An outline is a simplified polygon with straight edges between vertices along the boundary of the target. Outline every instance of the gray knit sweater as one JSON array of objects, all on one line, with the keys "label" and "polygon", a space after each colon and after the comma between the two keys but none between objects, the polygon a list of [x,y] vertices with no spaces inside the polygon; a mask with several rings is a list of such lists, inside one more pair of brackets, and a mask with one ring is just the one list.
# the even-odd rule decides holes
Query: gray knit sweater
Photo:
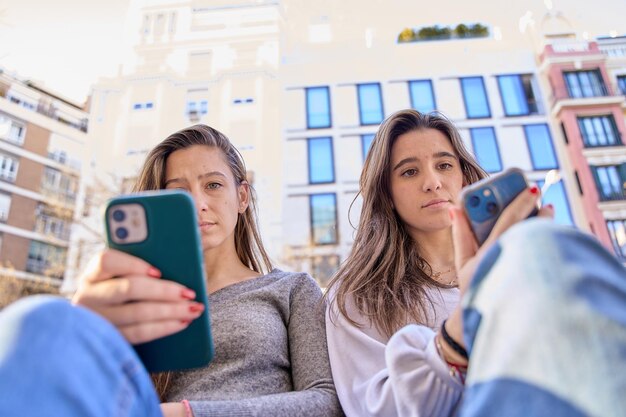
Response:
[{"label": "gray knit sweater", "polygon": [[329,416],[342,415],[332,379],[328,357],[321,290],[308,274],[284,272],[276,269],[266,275],[231,285],[217,291],[209,296],[212,332],[216,355],[208,367],[175,373],[166,397],[167,401],[189,400],[195,417],[210,416]]}]

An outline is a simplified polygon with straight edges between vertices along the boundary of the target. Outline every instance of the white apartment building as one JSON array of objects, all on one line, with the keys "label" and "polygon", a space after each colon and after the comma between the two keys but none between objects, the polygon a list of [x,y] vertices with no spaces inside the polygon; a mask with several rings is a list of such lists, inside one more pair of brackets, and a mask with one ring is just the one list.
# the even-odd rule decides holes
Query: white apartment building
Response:
[{"label": "white apartment building", "polygon": [[[539,55],[558,33],[598,33],[617,19],[592,20],[596,10],[589,11],[590,25],[579,14],[579,3],[559,5],[568,8],[561,13],[551,12],[551,3],[511,4],[503,8],[500,1],[486,0],[480,4],[446,1],[426,7],[418,2],[266,0],[162,1],[133,1],[128,23],[134,38],[132,56],[124,62],[117,77],[101,80],[93,89],[89,134],[95,144],[94,159],[98,174],[114,186],[135,175],[147,151],[171,132],[194,123],[206,123],[226,133],[240,149],[251,171],[260,200],[261,229],[272,258],[286,268],[311,272],[323,284],[352,248],[353,228],[359,217],[358,180],[366,151],[379,123],[396,110],[412,107],[422,111],[440,110],[458,126],[468,146],[490,173],[516,166],[526,170],[530,179],[541,182],[549,170],[558,169],[563,179],[548,190],[544,200],[556,205],[558,222],[589,228],[565,147],[561,126],[553,116],[550,85],[539,64]],[[398,43],[408,36],[416,41]]]}]

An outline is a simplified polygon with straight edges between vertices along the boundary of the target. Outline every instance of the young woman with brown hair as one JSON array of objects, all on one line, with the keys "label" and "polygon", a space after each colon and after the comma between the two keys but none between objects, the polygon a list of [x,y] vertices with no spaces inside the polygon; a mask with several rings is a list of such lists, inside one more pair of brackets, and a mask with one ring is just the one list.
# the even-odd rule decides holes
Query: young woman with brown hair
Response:
[{"label": "young woman with brown hair", "polygon": [[[342,415],[333,385],[327,353],[321,289],[308,274],[284,272],[273,268],[264,249],[256,223],[253,190],[247,181],[244,163],[238,151],[222,133],[206,125],[196,125],[172,134],[149,153],[134,190],[183,189],[190,193],[196,206],[206,273],[215,356],[212,362],[204,368],[168,373],[157,377],[161,407],[151,383],[129,344],[138,344],[180,331],[201,314],[203,305],[193,301],[188,289],[161,276],[160,272],[142,260],[114,250],[105,250],[91,263],[73,300],[78,308],[60,300],[24,300],[2,316],[7,324],[4,329],[19,328],[18,339],[6,339],[17,346],[27,345],[28,349],[7,349],[11,354],[0,371],[3,380],[18,381],[10,388],[15,394],[0,398],[0,414],[106,416],[114,415],[184,417],[251,415],[294,416],[325,416]],[[15,378],[27,371],[38,348],[56,356],[49,367],[49,375],[41,389],[28,390],[29,378]],[[71,374],[62,370],[74,363],[76,368]],[[55,322],[36,325],[54,316]],[[62,325],[69,322],[79,323],[78,327]]]}]

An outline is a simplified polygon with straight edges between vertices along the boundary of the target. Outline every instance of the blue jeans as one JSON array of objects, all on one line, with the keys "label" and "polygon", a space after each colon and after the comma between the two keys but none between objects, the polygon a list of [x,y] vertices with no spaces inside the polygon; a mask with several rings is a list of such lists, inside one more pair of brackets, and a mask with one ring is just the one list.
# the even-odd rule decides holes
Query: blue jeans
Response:
[{"label": "blue jeans", "polygon": [[626,416],[626,269],[593,238],[568,227],[557,226],[545,219],[532,219],[515,226],[505,233],[480,265],[463,302],[464,312],[464,336],[470,355],[470,364],[460,416],[465,417],[481,416],[531,417]]},{"label": "blue jeans", "polygon": [[65,300],[49,296],[37,296],[24,299],[9,306],[0,315],[0,416],[32,417],[37,416],[83,416],[87,417],[162,416],[158,399],[149,376],[130,345],[110,323],[94,313],[80,307],[73,306]]}]

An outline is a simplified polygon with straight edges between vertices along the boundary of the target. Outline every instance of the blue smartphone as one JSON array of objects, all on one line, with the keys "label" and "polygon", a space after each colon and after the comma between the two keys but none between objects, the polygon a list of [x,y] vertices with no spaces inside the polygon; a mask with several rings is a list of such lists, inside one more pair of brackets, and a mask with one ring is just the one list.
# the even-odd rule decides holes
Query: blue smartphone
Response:
[{"label": "blue smartphone", "polygon": [[195,291],[196,295],[195,301],[203,303],[205,308],[201,316],[196,319],[185,329],[177,333],[153,341],[133,346],[149,372],[158,372],[194,368],[207,365],[213,359],[214,351],[210,328],[209,309],[205,280],[204,266],[196,210],[193,200],[189,194],[179,190],[162,190],[122,196],[113,199],[108,202],[105,213],[105,221],[108,246],[143,259],[160,270],[164,279],[173,280]]},{"label": "blue smartphone", "polygon": [[[515,168],[510,168],[499,174],[479,181],[464,188],[461,193],[461,201],[470,223],[473,232],[479,244],[482,245],[489,235],[503,210],[507,206],[524,190],[528,187],[528,183],[522,170]],[[535,210],[530,216],[536,215],[537,211]]]}]

